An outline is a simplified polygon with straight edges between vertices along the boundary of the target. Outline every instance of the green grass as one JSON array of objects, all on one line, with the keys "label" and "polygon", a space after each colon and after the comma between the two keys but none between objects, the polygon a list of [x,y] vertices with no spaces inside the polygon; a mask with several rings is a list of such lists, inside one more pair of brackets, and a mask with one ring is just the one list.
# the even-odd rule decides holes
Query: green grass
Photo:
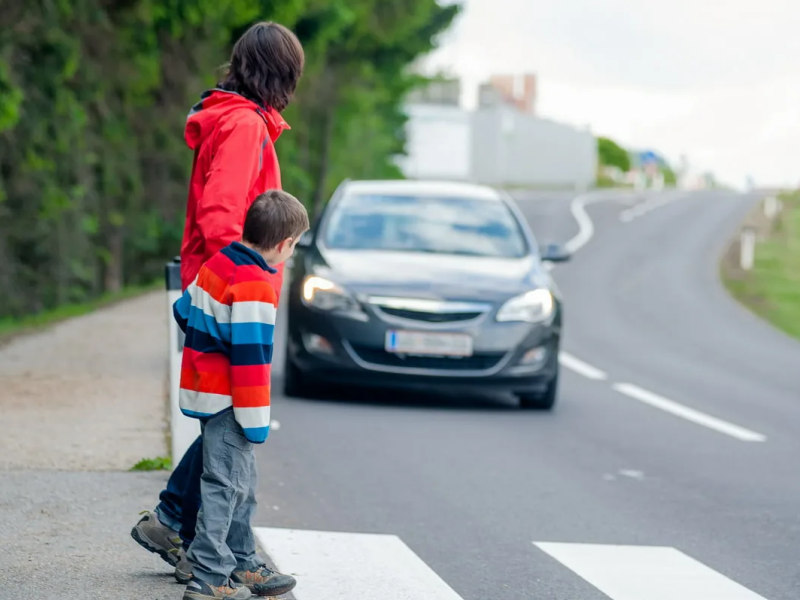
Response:
[{"label": "green grass", "polygon": [[171,470],[172,467],[171,458],[167,457],[155,457],[157,458],[143,459],[134,465],[129,471],[150,471]]},{"label": "green grass", "polygon": [[109,306],[118,302],[132,298],[147,292],[155,290],[164,285],[162,281],[158,281],[147,285],[135,286],[128,287],[118,292],[104,295],[96,299],[82,303],[64,305],[55,309],[16,319],[8,318],[0,319],[0,343],[14,337],[42,329],[74,317],[81,316],[103,307]]},{"label": "green grass", "polygon": [[774,232],[766,241],[757,244],[754,265],[752,271],[742,274],[723,273],[723,278],[727,287],[736,298],[754,312],[794,337],[800,338],[800,192],[782,197],[784,207]]}]

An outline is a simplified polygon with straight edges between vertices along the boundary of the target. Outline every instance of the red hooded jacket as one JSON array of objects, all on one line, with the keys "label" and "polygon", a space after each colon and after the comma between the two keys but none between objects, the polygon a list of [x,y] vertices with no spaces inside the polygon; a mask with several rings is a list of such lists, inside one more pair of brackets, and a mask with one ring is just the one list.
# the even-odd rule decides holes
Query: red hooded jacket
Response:
[{"label": "red hooded jacket", "polygon": [[[218,251],[232,242],[241,239],[246,212],[253,200],[264,191],[281,187],[280,171],[274,144],[283,131],[290,128],[277,111],[262,108],[239,94],[218,89],[214,89],[204,93],[189,114],[185,131],[185,139],[189,147],[195,151],[188,198],[185,228],[181,250],[181,276],[183,289],[187,288],[197,275],[202,264]],[[277,273],[268,277],[274,278],[275,288],[279,293],[283,276],[283,265],[276,265]]]}]

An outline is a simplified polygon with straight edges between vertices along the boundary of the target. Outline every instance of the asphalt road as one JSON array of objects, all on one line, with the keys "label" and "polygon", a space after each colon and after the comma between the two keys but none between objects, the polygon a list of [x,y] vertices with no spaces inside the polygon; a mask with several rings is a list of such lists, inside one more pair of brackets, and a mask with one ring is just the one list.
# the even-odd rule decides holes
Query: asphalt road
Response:
[{"label": "asphalt road", "polygon": [[[796,600],[800,597],[800,401],[800,345],[764,324],[732,301],[719,284],[717,261],[725,242],[756,198],[718,192],[594,195],[582,210],[567,194],[519,196],[520,205],[541,242],[585,238],[573,261],[552,271],[566,301],[564,350],[574,359],[563,371],[560,401],[555,413],[521,412],[509,398],[429,397],[343,391],[321,400],[281,398],[276,375],[272,414],[281,425],[260,450],[259,526],[301,531],[259,531],[262,542],[279,567],[299,573],[298,600],[484,599],[617,600]],[[583,209],[590,222],[590,238],[579,216]],[[356,533],[384,534],[399,537],[361,537]],[[278,352],[274,373],[279,374],[283,356]]]}]

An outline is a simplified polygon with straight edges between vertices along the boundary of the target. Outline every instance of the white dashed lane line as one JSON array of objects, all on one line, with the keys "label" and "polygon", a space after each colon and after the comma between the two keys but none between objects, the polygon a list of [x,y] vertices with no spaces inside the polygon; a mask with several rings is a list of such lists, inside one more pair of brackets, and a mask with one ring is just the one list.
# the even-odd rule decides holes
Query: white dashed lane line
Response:
[{"label": "white dashed lane line", "polygon": [[674,401],[668,399],[629,383],[614,383],[613,388],[618,392],[643,403],[694,423],[745,442],[766,442],[766,436],[699,411]]}]

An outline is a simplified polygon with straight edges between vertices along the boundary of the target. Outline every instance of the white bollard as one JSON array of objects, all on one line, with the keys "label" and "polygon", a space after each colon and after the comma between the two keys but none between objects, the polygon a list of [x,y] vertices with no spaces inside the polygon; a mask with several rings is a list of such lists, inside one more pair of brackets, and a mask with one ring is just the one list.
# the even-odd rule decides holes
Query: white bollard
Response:
[{"label": "white bollard", "polygon": [[740,265],[743,270],[748,271],[752,269],[754,263],[754,259],[756,239],[756,234],[754,229],[750,227],[746,227],[741,230],[740,247]]},{"label": "white bollard", "polygon": [[165,274],[167,297],[169,352],[169,391],[170,413],[171,454],[173,468],[178,464],[188,448],[194,441],[200,433],[199,421],[183,415],[180,409],[179,400],[180,379],[183,345],[185,336],[178,326],[173,314],[173,305],[180,298],[182,291],[180,272],[180,258],[176,257],[165,266]]},{"label": "white bollard", "polygon": [[764,199],[764,213],[767,218],[771,220],[777,215],[778,211],[778,202],[777,198],[773,196],[770,196]]}]

